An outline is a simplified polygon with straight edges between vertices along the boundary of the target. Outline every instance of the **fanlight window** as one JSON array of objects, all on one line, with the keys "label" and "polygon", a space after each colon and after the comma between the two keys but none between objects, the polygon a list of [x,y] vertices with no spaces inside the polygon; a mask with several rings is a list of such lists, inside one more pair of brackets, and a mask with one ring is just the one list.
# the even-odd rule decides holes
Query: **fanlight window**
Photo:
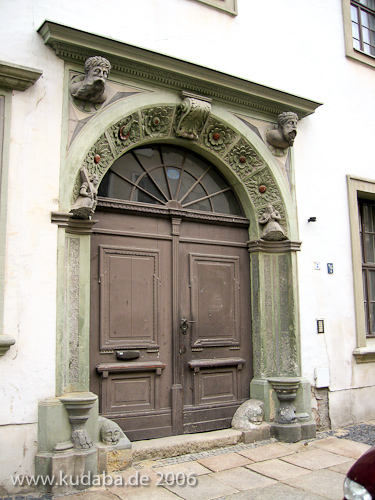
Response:
[{"label": "fanlight window", "polygon": [[167,207],[235,215],[243,215],[233,190],[211,164],[196,154],[182,148],[163,145],[152,145],[131,150],[115,161],[100,184],[99,196],[108,198],[124,200]]}]

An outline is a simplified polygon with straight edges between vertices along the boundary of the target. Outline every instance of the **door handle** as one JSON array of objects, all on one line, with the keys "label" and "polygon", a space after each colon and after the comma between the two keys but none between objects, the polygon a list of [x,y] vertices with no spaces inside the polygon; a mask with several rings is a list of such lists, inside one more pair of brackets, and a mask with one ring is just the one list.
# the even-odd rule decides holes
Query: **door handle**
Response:
[{"label": "door handle", "polygon": [[184,335],[186,335],[188,330],[189,324],[190,323],[195,323],[195,321],[188,321],[186,318],[182,318],[180,321],[180,332]]}]

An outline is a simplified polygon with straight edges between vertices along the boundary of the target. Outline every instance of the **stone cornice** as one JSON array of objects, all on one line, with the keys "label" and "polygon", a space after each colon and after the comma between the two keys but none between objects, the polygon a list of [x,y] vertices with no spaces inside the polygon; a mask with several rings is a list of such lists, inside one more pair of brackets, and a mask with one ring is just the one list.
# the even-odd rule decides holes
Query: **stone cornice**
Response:
[{"label": "stone cornice", "polygon": [[46,45],[52,47],[58,57],[70,63],[78,63],[82,65],[87,58],[94,55],[100,55],[106,57],[111,63],[112,67],[111,74],[120,73],[161,86],[202,94],[216,100],[234,104],[263,113],[274,118],[283,111],[294,111],[301,118],[313,113],[320,103],[223,73],[219,72],[168,56],[130,45],[121,42],[54,23],[46,20],[38,30]]},{"label": "stone cornice", "polygon": [[1,87],[13,90],[25,91],[35,83],[39,79],[42,74],[41,70],[26,67],[12,64],[6,62],[0,61],[0,87]]},{"label": "stone cornice", "polygon": [[248,241],[248,247],[249,253],[261,252],[266,253],[278,253],[293,252],[300,251],[302,243],[298,241],[282,240],[284,241],[266,241],[261,239],[256,241]]}]

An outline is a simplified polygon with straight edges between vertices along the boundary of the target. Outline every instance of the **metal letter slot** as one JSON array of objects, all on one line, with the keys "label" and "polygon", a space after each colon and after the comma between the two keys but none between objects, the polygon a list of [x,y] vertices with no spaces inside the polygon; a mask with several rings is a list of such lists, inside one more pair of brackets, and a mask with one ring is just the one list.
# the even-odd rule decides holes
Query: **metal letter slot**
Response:
[{"label": "metal letter slot", "polygon": [[117,350],[116,353],[116,358],[120,360],[130,360],[139,358],[140,354],[141,353],[137,350]]}]

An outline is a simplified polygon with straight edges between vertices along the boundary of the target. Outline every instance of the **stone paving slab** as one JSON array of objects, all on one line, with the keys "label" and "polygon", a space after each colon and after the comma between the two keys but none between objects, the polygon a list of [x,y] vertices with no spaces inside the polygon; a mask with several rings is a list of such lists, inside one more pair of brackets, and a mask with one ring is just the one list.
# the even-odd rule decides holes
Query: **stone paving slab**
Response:
[{"label": "stone paving slab", "polygon": [[259,490],[250,490],[232,495],[226,497],[226,500],[326,500],[327,497],[320,496],[310,492],[300,490],[281,483],[266,487]]},{"label": "stone paving slab", "polygon": [[333,470],[333,471],[341,473],[346,475],[349,470],[356,461],[357,460],[352,459],[348,459],[348,461],[344,463],[335,465],[336,466],[329,467],[329,470]]},{"label": "stone paving slab", "polygon": [[239,451],[239,455],[240,454],[256,462],[271,459],[278,458],[289,455],[294,453],[294,451],[283,446],[278,443],[271,443],[273,444],[268,444],[261,447],[247,450]]},{"label": "stone paving slab", "polygon": [[310,472],[308,469],[302,468],[289,463],[283,461],[279,459],[274,459],[247,465],[246,467],[253,471],[263,475],[279,481],[285,479],[294,477],[301,476]]},{"label": "stone paving slab", "polygon": [[321,470],[317,470],[303,476],[284,480],[283,483],[315,494],[331,500],[342,500],[343,496],[343,484],[345,477],[345,475],[326,469]]},{"label": "stone paving slab", "polygon": [[317,470],[326,468],[343,463],[347,462],[347,457],[343,457],[339,455],[322,450],[318,449],[314,449],[312,450],[308,450],[304,452],[296,453],[295,454],[282,457],[282,461],[283,460],[297,466],[312,470]]},{"label": "stone paving slab", "polygon": [[198,460],[199,464],[200,464],[209,469],[213,472],[216,472],[236,467],[248,465],[253,461],[237,453],[227,453],[227,454],[210,457],[204,459]]},{"label": "stone paving slab", "polygon": [[186,500],[209,500],[223,498],[234,493],[238,493],[239,490],[208,475],[206,476],[200,476],[197,480],[197,485],[193,487],[189,486],[181,486],[175,485],[166,487],[169,491],[174,493],[177,497]]},{"label": "stone paving slab", "polygon": [[243,491],[250,489],[258,488],[262,488],[275,483],[274,480],[256,473],[246,468],[242,467],[235,468],[210,474],[211,477],[217,480],[238,490]]},{"label": "stone paving slab", "polygon": [[357,459],[370,448],[370,445],[358,442],[351,441],[344,438],[340,438],[332,436],[324,439],[313,442],[309,447],[317,448],[351,458]]}]

